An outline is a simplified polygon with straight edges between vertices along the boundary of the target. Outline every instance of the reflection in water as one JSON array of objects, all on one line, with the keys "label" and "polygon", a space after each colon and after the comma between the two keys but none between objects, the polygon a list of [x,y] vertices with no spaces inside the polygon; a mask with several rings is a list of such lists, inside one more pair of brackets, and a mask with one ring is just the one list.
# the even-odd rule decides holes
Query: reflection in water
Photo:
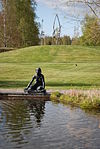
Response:
[{"label": "reflection in water", "polygon": [[34,103],[31,99],[30,101],[28,101],[30,113],[31,113],[35,116],[36,120],[36,121],[38,125],[39,126],[41,122],[42,117],[43,118],[45,107],[45,101],[34,101]]},{"label": "reflection in water", "polygon": [[5,129],[4,134],[6,136],[6,140],[13,142],[15,142],[19,144],[21,143],[22,144],[27,143],[27,138],[26,140],[25,136],[31,133],[31,129],[36,127],[40,127],[41,123],[41,119],[43,118],[45,107],[45,101],[35,100],[37,101],[27,100],[17,100],[11,101],[3,100],[5,101],[0,101],[0,126],[1,130]]},{"label": "reflection in water", "polygon": [[49,101],[47,102],[39,100],[14,100],[10,101],[4,100],[0,100],[0,149],[12,149],[16,148],[27,149],[64,149],[68,148],[69,149],[99,149],[100,143],[100,131],[99,127],[100,123],[100,115],[87,114],[83,111],[79,109],[75,108],[71,109],[61,104],[53,104],[53,103]]},{"label": "reflection in water", "polygon": [[0,128],[1,130],[4,125],[6,121],[6,117],[3,111],[1,105],[0,108]]},{"label": "reflection in water", "polygon": [[22,129],[20,128],[22,127],[28,122],[26,121],[30,121],[32,115],[34,116],[35,120],[37,123],[37,125],[41,123],[41,120],[44,114],[45,106],[45,101],[41,101],[37,100],[38,101],[26,100],[28,101],[24,100],[24,101],[19,100],[21,101],[15,100],[17,101],[3,101],[1,102],[3,111],[5,112],[7,124],[9,124],[10,127],[11,125],[11,129],[15,128],[14,129],[17,127],[18,129]]}]

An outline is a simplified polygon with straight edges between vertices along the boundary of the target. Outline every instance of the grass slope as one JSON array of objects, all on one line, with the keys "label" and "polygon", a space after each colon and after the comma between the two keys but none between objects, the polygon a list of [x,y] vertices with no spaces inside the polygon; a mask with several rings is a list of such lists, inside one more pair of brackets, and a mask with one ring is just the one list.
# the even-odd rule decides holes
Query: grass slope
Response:
[{"label": "grass slope", "polygon": [[78,88],[99,88],[100,86],[100,47],[91,47],[71,46],[38,46],[34,47],[29,47],[3,53],[0,53],[0,87],[2,88],[25,87],[27,83],[28,83],[32,76],[35,72],[34,71],[36,67],[41,67],[45,76],[46,82],[46,84],[48,88]]}]

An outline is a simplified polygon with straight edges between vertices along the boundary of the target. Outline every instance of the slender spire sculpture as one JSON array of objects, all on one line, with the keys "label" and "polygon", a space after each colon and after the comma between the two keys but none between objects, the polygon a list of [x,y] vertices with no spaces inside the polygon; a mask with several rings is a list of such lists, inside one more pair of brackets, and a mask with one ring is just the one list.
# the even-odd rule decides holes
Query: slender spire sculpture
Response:
[{"label": "slender spire sculpture", "polygon": [[40,37],[41,39],[41,45],[44,45],[44,42],[45,34],[43,30],[43,24],[44,20],[42,18],[41,29]]},{"label": "slender spire sculpture", "polygon": [[53,28],[53,32],[52,37],[54,41],[55,38],[55,44],[58,45],[60,40],[61,28],[60,20],[59,19],[58,14],[56,14],[54,19]]}]

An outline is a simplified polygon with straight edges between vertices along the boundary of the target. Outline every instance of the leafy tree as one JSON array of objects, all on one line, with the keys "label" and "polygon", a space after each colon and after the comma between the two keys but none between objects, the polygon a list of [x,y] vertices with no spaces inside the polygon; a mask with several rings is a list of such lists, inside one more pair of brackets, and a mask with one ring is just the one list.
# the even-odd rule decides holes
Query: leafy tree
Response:
[{"label": "leafy tree", "polygon": [[70,36],[64,36],[60,39],[62,40],[62,44],[65,45],[71,45],[71,41]]},{"label": "leafy tree", "polygon": [[[56,45],[56,39],[50,36],[46,36],[45,38],[41,38],[42,44],[43,45]],[[71,45],[71,40],[70,36],[62,36],[64,37],[60,37],[59,41],[59,45]]]},{"label": "leafy tree", "polygon": [[35,21],[36,17],[35,11],[36,5],[35,1],[33,0],[1,0],[2,8],[0,14],[0,39],[2,39],[1,45],[4,45],[5,47],[9,46],[10,47],[23,47],[27,46],[34,45],[38,44],[39,40],[38,33],[39,35],[39,30],[38,23]]},{"label": "leafy tree", "polygon": [[70,44],[75,45],[80,45],[80,38],[79,37],[76,37],[72,38],[72,43]]},{"label": "leafy tree", "polygon": [[6,12],[7,10],[6,24],[6,28],[7,42],[7,46],[10,47],[16,47],[20,46],[19,41],[20,43],[20,35],[17,25],[17,19],[16,21],[17,14],[16,3],[15,2],[17,1],[13,0],[7,0],[7,6],[6,10],[7,8]]},{"label": "leafy tree", "polygon": [[100,19],[99,19],[95,17],[86,16],[85,20],[84,20],[82,29],[83,35],[80,39],[80,43],[86,45],[95,45],[93,46],[98,45],[100,45]]},{"label": "leafy tree", "polygon": [[52,45],[52,37],[48,36],[46,36],[44,40],[46,42],[43,44],[48,45]]},{"label": "leafy tree", "polygon": [[17,26],[16,21],[16,8],[15,1],[9,0],[2,0],[2,6],[0,14],[0,32],[1,46],[8,47],[6,46],[10,47],[14,47],[18,46],[19,39]]},{"label": "leafy tree", "polygon": [[0,12],[0,46],[1,48],[4,44],[4,40],[2,39],[4,39],[4,35],[3,30],[4,30],[3,23],[3,16]]},{"label": "leafy tree", "polygon": [[35,20],[36,16],[35,12],[36,4],[34,0],[20,0],[18,1],[16,0],[17,14],[17,20],[18,28],[20,32],[21,36],[21,45],[26,46],[30,45],[34,45],[38,44],[39,40],[38,36],[39,32],[38,23],[37,24]]}]

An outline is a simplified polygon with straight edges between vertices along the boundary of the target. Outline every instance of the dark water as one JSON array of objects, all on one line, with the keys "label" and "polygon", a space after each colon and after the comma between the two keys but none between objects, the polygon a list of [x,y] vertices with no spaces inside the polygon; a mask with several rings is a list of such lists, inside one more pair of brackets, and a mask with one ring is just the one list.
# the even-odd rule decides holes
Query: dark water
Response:
[{"label": "dark water", "polygon": [[78,109],[72,109],[61,104],[55,104],[49,101],[48,102],[40,101],[25,100],[21,101],[16,100],[10,101],[4,101],[0,100],[0,149],[12,149],[16,148],[27,149],[100,149],[100,116],[98,115],[88,114],[81,110],[77,108]]}]

